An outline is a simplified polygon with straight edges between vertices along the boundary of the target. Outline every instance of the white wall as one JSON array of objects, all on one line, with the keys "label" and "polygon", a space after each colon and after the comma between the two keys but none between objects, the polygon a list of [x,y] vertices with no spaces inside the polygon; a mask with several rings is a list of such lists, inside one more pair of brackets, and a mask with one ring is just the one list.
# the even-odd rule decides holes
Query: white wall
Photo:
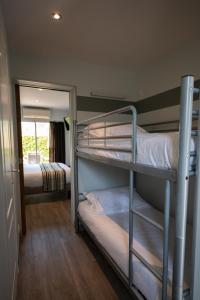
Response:
[{"label": "white wall", "polygon": [[[150,96],[157,94],[176,87],[180,85],[181,76],[189,74],[190,75],[194,75],[196,80],[200,78],[200,61],[199,57],[200,51],[200,42],[194,42],[189,45],[184,45],[181,49],[177,49],[173,54],[169,55],[165,58],[163,58],[153,64],[147,66],[137,71],[137,91],[139,99],[143,99]],[[178,104],[177,106],[168,108],[160,109],[154,112],[150,112],[139,115],[139,119],[140,123],[147,123],[174,120],[179,118],[179,111],[180,107]]]},{"label": "white wall", "polygon": [[68,116],[68,110],[66,109],[67,110],[52,109],[51,110],[51,121],[60,122],[61,122],[65,119],[64,118]]},{"label": "white wall", "polygon": [[11,73],[13,78],[49,82],[63,84],[73,85],[77,86],[77,94],[83,96],[90,96],[91,91],[110,95],[111,94],[119,97],[124,96],[128,98],[126,99],[132,100],[136,99],[135,72],[132,72],[121,69],[95,65],[58,58],[49,59],[42,57],[20,55],[11,52]]},{"label": "white wall", "polygon": [[118,168],[112,166],[99,163],[92,161],[79,158],[78,161],[78,177],[79,193],[89,192],[91,191],[105,189],[122,186],[127,186],[129,183],[129,173],[128,171],[124,169]]},{"label": "white wall", "polygon": [[137,91],[140,99],[142,99],[176,87],[180,85],[180,80],[181,76],[189,74],[190,75],[194,75],[198,80],[200,77],[200,60],[199,56],[200,52],[200,42],[193,42],[189,45],[183,45],[183,48],[177,49],[166,57],[159,60],[150,65],[146,66],[141,69],[137,71]]},{"label": "white wall", "polygon": [[[200,42],[193,42],[190,44],[184,45],[179,49],[174,49],[173,53],[169,54],[150,64],[142,67],[137,70],[129,71],[121,69],[95,65],[74,61],[65,60],[61,58],[48,59],[43,57],[39,57],[28,55],[24,55],[11,52],[11,73],[13,78],[31,80],[51,82],[55,83],[73,85],[77,85],[77,95],[90,96],[90,91],[96,91],[103,94],[113,94],[117,96],[126,96],[128,100],[132,100],[136,101],[162,92],[180,85],[180,76],[187,74],[194,74],[196,78],[200,78],[200,61],[199,57],[200,49]],[[167,116],[166,111],[162,111],[157,114],[160,118]],[[148,120],[155,117],[149,115]]]}]

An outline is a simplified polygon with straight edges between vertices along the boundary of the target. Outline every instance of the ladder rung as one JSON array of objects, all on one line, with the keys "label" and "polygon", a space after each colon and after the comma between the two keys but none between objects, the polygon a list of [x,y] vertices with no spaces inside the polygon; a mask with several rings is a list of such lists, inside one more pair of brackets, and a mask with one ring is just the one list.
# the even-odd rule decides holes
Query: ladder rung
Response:
[{"label": "ladder rung", "polygon": [[196,165],[194,163],[192,166],[191,164],[189,171],[189,176],[191,172],[195,172],[196,170]]},{"label": "ladder rung", "polygon": [[195,94],[199,94],[200,92],[200,88],[193,88],[193,93]]},{"label": "ladder rung", "polygon": [[152,220],[146,216],[142,214],[136,210],[135,209],[131,209],[131,211],[132,213],[137,215],[137,216],[141,218],[145,221],[149,223],[158,229],[162,231],[164,230],[163,226],[162,226],[158,223]]},{"label": "ladder rung", "polygon": [[196,175],[196,174],[195,170],[191,170],[190,172],[189,170],[189,176],[192,176]]},{"label": "ladder rung", "polygon": [[161,281],[162,281],[162,276],[163,278],[162,274],[161,274],[141,256],[134,248],[131,248],[130,250],[142,263],[155,277]]},{"label": "ladder rung", "polygon": [[198,130],[192,130],[191,135],[193,136],[197,136],[198,134]]},{"label": "ladder rung", "polygon": [[196,151],[191,151],[190,154],[190,156],[196,156]]},{"label": "ladder rung", "polygon": [[199,110],[193,110],[192,115],[194,117],[198,117],[199,115]]}]

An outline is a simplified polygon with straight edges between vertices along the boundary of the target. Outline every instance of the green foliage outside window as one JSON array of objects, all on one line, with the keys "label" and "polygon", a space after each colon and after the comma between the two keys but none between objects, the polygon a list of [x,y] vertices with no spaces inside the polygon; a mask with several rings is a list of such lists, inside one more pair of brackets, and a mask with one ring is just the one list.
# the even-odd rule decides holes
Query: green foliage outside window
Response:
[{"label": "green foliage outside window", "polygon": [[[37,149],[39,150],[36,152],[40,154],[41,158],[40,162],[48,162],[49,160],[49,153],[48,142],[48,138],[44,136],[41,136],[37,137]],[[22,139],[23,151],[23,155],[26,160],[28,159],[28,153],[33,153],[36,151],[35,138],[34,136],[23,136]]]}]

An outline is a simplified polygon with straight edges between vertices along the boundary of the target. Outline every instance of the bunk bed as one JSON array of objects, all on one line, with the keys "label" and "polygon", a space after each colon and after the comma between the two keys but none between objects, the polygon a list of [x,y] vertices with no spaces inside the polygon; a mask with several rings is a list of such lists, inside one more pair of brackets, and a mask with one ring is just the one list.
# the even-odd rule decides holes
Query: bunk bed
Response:
[{"label": "bunk bed", "polygon": [[[76,218],[75,224],[78,231],[80,224],[87,230],[131,292],[139,299],[171,299],[175,300],[188,299],[197,300],[200,292],[198,283],[200,264],[200,197],[200,190],[199,173],[200,161],[198,157],[200,149],[199,134],[200,127],[199,110],[193,110],[193,94],[199,93],[199,89],[194,87],[194,77],[186,76],[182,78],[181,88],[180,133],[174,132],[162,134],[157,133],[153,134],[146,132],[137,126],[137,113],[134,106],[125,107],[75,124],[75,148],[76,152],[75,163]],[[90,160],[128,170],[130,174],[130,183],[126,193],[126,205],[121,212],[114,201],[120,197],[118,191],[118,196],[110,197],[108,201],[115,203],[111,212],[107,208],[103,209],[100,199],[104,199],[105,193],[112,193],[112,191],[100,191],[104,193],[100,198],[99,193],[94,192],[91,200],[91,194],[79,195],[78,169],[79,165],[78,159]],[[163,212],[157,210],[143,199],[138,200],[139,196],[136,189],[136,174],[143,174],[161,179],[165,182],[165,191],[163,197]],[[195,187],[194,206],[192,220],[188,226],[187,212],[189,176],[195,176]],[[109,118],[115,114],[122,114],[131,112],[131,123],[121,122],[110,122]],[[192,121],[195,117],[198,121],[198,130],[192,130]],[[171,215],[170,207],[175,200],[176,205],[175,216]],[[176,199],[173,198],[172,188],[176,188]],[[151,232],[151,246],[146,242]]]}]

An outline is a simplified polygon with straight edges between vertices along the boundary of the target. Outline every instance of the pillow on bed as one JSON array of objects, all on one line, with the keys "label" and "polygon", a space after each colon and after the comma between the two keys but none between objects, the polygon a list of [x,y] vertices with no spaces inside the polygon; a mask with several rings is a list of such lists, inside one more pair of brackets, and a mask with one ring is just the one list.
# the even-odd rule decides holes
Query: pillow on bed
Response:
[{"label": "pillow on bed", "polygon": [[[85,193],[84,195],[85,195],[90,206],[97,214],[112,214],[116,213],[125,212],[129,210],[129,188],[127,187],[122,187],[118,188],[115,188],[111,189],[94,191],[89,193]],[[148,205],[140,196],[134,189],[134,207],[135,209],[139,209],[147,205]]]},{"label": "pillow on bed", "polygon": [[[116,122],[98,122],[91,124],[85,127],[84,129],[93,129],[97,128],[98,130],[98,127],[105,126],[105,124],[107,125],[111,125],[116,123],[116,126],[121,126]],[[146,133],[147,131],[141,127],[139,126],[137,126],[137,129],[138,133]],[[131,121],[129,124],[125,125],[121,125],[124,126],[125,126],[126,130],[127,128],[131,130]]]},{"label": "pillow on bed", "polygon": [[96,122],[88,125],[87,128],[92,129],[99,128],[97,127],[105,126],[105,124],[108,125],[115,124],[116,123],[117,125],[117,122],[110,122],[106,121],[104,122]]},{"label": "pillow on bed", "polygon": [[147,131],[141,127],[139,126],[137,126],[137,132],[138,134],[143,133],[147,133]]},{"label": "pillow on bed", "polygon": [[[105,133],[105,132],[104,128],[97,128],[105,125],[105,124],[104,122],[103,122],[99,122],[97,123],[91,124],[84,128],[83,133],[82,131],[79,135],[79,138],[88,138],[88,134],[92,138],[101,137],[103,140]],[[115,122],[106,122],[107,125],[115,124],[116,123],[116,126],[112,127],[107,127],[106,132],[107,136],[110,136],[132,135],[132,127],[131,123],[123,125],[117,125],[117,123]],[[145,134],[147,134],[147,131],[142,128],[138,126],[137,127],[137,137],[142,136]],[[91,130],[88,132],[88,129],[93,129],[95,130]]]}]

